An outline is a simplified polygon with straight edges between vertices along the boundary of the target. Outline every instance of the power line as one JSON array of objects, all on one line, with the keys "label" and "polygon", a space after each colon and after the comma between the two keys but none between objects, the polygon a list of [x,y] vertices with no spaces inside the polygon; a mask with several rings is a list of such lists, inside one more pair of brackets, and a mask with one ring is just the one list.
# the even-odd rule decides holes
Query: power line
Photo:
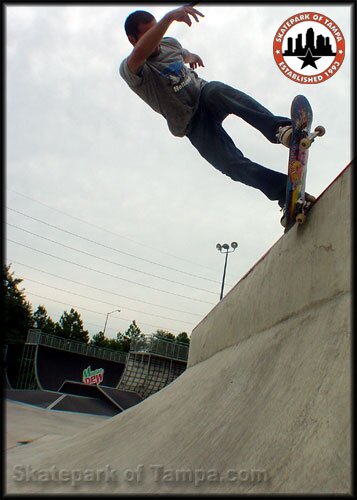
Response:
[{"label": "power line", "polygon": [[124,309],[126,310],[144,314],[159,318],[166,320],[175,321],[188,324],[192,326],[192,323],[182,320],[171,318],[164,317],[153,313],[149,313],[116,304],[109,303],[98,299],[94,299],[90,297],[83,295],[79,294],[75,292],[52,286],[26,277],[19,278],[34,283],[59,291],[67,293],[74,295],[100,303],[115,307],[121,307],[121,310]]},{"label": "power line", "polygon": [[[85,319],[85,324],[88,325],[93,326],[100,329],[102,328],[102,325],[99,325],[95,323],[89,322],[86,320]],[[53,299],[42,297],[32,293],[33,292],[27,292],[33,295],[37,296],[41,298],[46,298],[44,299],[48,300],[52,301]],[[115,328],[108,325],[106,330],[110,330],[114,331],[116,330]],[[13,262],[23,265],[26,267],[29,267],[33,269],[37,270],[36,268],[32,268],[31,266],[27,266],[24,264],[18,262],[12,261]],[[121,317],[116,317],[116,319],[123,319],[126,321],[130,321],[127,319],[125,319]],[[40,271],[45,273],[46,274],[50,274],[43,271],[39,270]],[[62,303],[62,304],[67,305],[69,304]],[[57,276],[55,275],[54,275],[52,276]],[[83,286],[88,286],[86,285],[85,285]]]},{"label": "power line", "polygon": [[213,305],[213,304],[203,300],[167,291],[156,288],[136,282],[107,273],[103,271],[99,271],[95,269],[74,262],[54,255],[37,249],[10,239],[6,237],[7,241],[8,241],[16,244],[23,247],[51,257],[76,266],[104,275],[127,282],[133,284],[146,288],[176,296],[190,300],[196,301],[208,304]]},{"label": "power line", "polygon": [[49,242],[54,243],[63,247],[77,252],[99,260],[133,271],[152,277],[183,286],[215,295],[216,295],[216,292],[189,285],[162,277],[126,266],[122,264],[97,256],[85,251],[64,244],[52,239],[37,234],[15,225],[7,222],[6,224],[19,230],[32,235]]},{"label": "power line", "polygon": [[[42,273],[74,283],[92,288],[95,290],[97,290],[115,295],[119,295],[121,297],[129,298],[131,297],[126,297],[122,295],[117,294],[114,292],[109,292],[105,290],[81,283],[68,279],[62,277],[55,274],[49,273],[40,269],[21,263],[23,262],[18,262],[11,259],[7,259],[16,264],[19,264],[23,266],[28,267],[33,270],[42,272]],[[181,311],[178,309],[174,309],[170,307],[158,306],[149,302],[138,300],[140,299],[130,299],[132,300],[136,300],[145,304],[152,305],[158,307],[162,307],[174,311],[201,317],[201,315],[194,313],[190,313],[186,311]],[[101,326],[97,324],[86,321],[86,324],[94,326],[101,329]],[[135,311],[135,308],[130,310],[137,312],[141,312],[144,314],[152,314],[150,313],[146,313],[143,311]],[[115,330],[115,328],[108,326],[106,330]],[[38,297],[42,298],[46,298],[46,300],[54,300],[47,297],[42,297],[37,295]],[[124,319],[126,321],[131,321],[121,316],[120,318],[117,317],[117,319]],[[30,281],[34,281],[28,278],[24,278]],[[82,297],[89,298],[84,296],[85,295],[80,295]],[[154,314],[153,316],[162,317],[163,316],[158,316]],[[27,292],[33,295],[35,295],[31,292]],[[69,305],[62,302],[61,303],[65,305]],[[171,319],[173,318],[163,318],[166,319]],[[178,320],[173,319],[173,322]],[[36,281],[34,283],[40,283]],[[67,293],[73,293],[72,291]],[[44,286],[49,286],[48,284]],[[74,295],[78,295],[80,294],[76,294]],[[50,287],[53,288],[55,287]],[[62,289],[57,289],[60,290]],[[101,302],[103,301],[98,301]],[[113,305],[115,304],[110,304]],[[147,323],[142,323],[145,324]]]},{"label": "power line", "polygon": [[48,272],[20,262],[12,259],[8,257],[9,263],[13,263],[18,264],[33,270],[38,271],[44,274],[85,287],[98,291],[135,301],[143,303],[147,305],[153,306],[189,315],[200,317],[203,315],[194,313],[177,309],[162,305],[159,305],[139,299],[130,297],[116,293],[116,292],[106,290],[83,283]]},{"label": "power line", "polygon": [[207,281],[217,284],[221,282],[183,271],[163,264],[148,260],[118,249],[79,235],[70,231],[64,229],[37,218],[36,218],[10,207],[6,207],[7,209],[30,219],[43,224],[47,226],[70,235],[95,244],[111,250],[136,259],[155,265],[180,273]]},{"label": "power line", "polygon": [[[26,293],[42,299],[48,300],[57,303],[68,306],[72,308],[78,310],[76,309],[82,310],[96,314],[98,314],[102,316],[106,314],[101,312],[91,310],[81,306],[78,306],[60,301],[47,297],[46,297],[27,291]],[[147,323],[141,322],[139,322],[143,325],[149,326],[155,328],[162,329],[162,326],[152,325]],[[126,318],[113,316],[114,318],[127,321],[133,321]],[[170,329],[171,331],[175,331],[180,333],[178,330],[174,329]]]},{"label": "power line", "polygon": [[[100,329],[97,331],[102,331],[100,330],[104,327],[100,325],[95,323],[89,322],[86,320],[85,322],[86,326],[90,326]],[[108,330],[116,331],[118,329],[108,326],[106,328],[106,332],[108,332]]]},{"label": "power line", "polygon": [[207,269],[209,269],[212,273],[212,269],[207,266],[187,260],[177,256],[173,255],[151,246],[140,242],[140,243],[132,239],[114,232],[105,228],[103,228],[94,224],[62,211],[49,205],[34,199],[15,190],[12,189],[10,190],[18,195],[28,199],[34,202],[44,206],[60,213],[66,216],[77,220],[83,223],[91,226],[106,232],[113,234],[118,237],[118,236],[138,245],[146,247],[182,261]]}]

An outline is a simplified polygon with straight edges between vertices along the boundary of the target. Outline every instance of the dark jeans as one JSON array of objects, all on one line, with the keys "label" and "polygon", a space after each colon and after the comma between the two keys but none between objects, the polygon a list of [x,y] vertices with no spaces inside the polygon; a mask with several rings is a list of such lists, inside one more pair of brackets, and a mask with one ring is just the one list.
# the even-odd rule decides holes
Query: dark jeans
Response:
[{"label": "dark jeans", "polygon": [[263,192],[271,200],[277,200],[282,207],[285,201],[287,175],[269,169],[246,158],[243,154],[234,144],[231,138],[222,127],[223,120],[230,114],[235,114],[257,129],[272,143],[277,143],[276,134],[279,126],[291,125],[291,120],[285,117],[275,116],[260,104],[248,95],[225,84],[213,81],[206,84],[201,91],[199,106],[191,122],[187,137],[193,145],[205,159],[217,169],[234,180],[256,188]]}]

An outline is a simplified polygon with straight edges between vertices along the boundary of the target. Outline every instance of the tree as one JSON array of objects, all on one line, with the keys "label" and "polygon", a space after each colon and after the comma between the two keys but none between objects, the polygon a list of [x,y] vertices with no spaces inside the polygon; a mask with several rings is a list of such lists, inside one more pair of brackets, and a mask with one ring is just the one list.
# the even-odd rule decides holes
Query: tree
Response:
[{"label": "tree", "polygon": [[186,332],[181,332],[176,338],[176,342],[177,342],[189,345],[190,344],[190,340]]},{"label": "tree", "polygon": [[64,311],[59,321],[55,326],[55,334],[62,337],[72,340],[88,343],[89,341],[89,332],[83,328],[83,322],[78,312],[71,308],[70,312]]},{"label": "tree", "polygon": [[114,350],[118,351],[122,351],[122,345],[121,341],[118,340],[118,338],[114,339],[105,337],[104,333],[101,331],[97,334],[95,334],[90,342],[90,344],[98,347],[111,349]]},{"label": "tree", "polygon": [[117,338],[109,338],[108,341],[107,348],[114,350],[123,352],[127,352],[128,351],[123,351],[123,345],[121,341],[121,340],[118,339],[118,335]]},{"label": "tree", "polygon": [[39,305],[36,311],[33,313],[34,327],[35,328],[39,329],[45,333],[52,334],[52,336],[55,332],[55,324],[54,322],[48,314],[46,309],[44,305]]},{"label": "tree", "polygon": [[102,331],[101,331],[94,335],[93,336],[90,342],[91,345],[99,347],[108,347],[108,339],[107,339]]},{"label": "tree", "polygon": [[24,292],[24,289],[20,289],[19,286],[23,280],[14,277],[14,272],[10,272],[11,263],[9,266],[3,266],[2,281],[2,295],[4,298],[4,311],[2,315],[2,328],[4,343],[7,344],[22,344],[26,341],[28,330],[33,327],[32,306],[26,299]]},{"label": "tree", "polygon": [[167,341],[174,342],[176,337],[171,333],[167,331],[163,330],[157,330],[153,337],[161,340],[165,340]]},{"label": "tree", "polygon": [[117,341],[120,345],[120,350],[125,352],[129,352],[131,343],[132,341],[136,341],[145,340],[145,336],[141,332],[140,328],[137,325],[135,320],[133,320],[126,332],[123,335],[120,331],[117,335]]}]

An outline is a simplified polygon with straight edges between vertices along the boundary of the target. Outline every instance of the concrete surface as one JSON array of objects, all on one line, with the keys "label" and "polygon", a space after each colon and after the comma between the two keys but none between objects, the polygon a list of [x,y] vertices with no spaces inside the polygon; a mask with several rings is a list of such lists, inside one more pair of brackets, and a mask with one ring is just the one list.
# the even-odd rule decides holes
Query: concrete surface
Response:
[{"label": "concrete surface", "polygon": [[351,167],[342,173],[317,202],[304,226],[293,228],[277,242],[257,264],[193,331],[188,369],[172,383],[143,402],[117,416],[94,425],[73,436],[65,436],[55,443],[31,444],[7,450],[7,493],[116,494],[124,493],[163,494],[284,494],[345,494],[351,492],[351,226]]},{"label": "concrete surface", "polygon": [[80,431],[88,428],[99,422],[103,422],[103,417],[55,412],[22,403],[7,400],[4,406],[5,414],[5,431],[4,435],[6,443],[6,450],[20,447],[19,442],[28,442],[38,444],[45,441],[52,441],[63,438],[65,436],[72,436]]}]

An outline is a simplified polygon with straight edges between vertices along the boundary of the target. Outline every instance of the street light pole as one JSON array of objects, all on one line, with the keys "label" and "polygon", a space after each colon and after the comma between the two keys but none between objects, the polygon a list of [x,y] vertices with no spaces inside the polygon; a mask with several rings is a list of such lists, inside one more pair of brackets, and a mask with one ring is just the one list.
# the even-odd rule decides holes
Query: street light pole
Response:
[{"label": "street light pole", "polygon": [[222,300],[223,296],[224,287],[226,272],[228,256],[228,253],[233,253],[238,246],[237,242],[232,242],[231,245],[232,250],[229,250],[229,245],[225,243],[225,244],[222,245],[218,243],[216,246],[217,250],[221,252],[221,253],[225,253],[225,260],[223,276],[221,289],[220,300]]},{"label": "street light pole", "polygon": [[225,260],[223,276],[221,289],[220,300],[221,300],[223,296],[224,286],[225,281],[226,271],[228,256],[228,250],[225,255]]},{"label": "street light pole", "polygon": [[120,312],[119,308],[118,310],[115,310],[107,313],[104,327],[103,334],[104,336],[105,332],[108,319],[108,316],[113,313],[116,312]]}]

